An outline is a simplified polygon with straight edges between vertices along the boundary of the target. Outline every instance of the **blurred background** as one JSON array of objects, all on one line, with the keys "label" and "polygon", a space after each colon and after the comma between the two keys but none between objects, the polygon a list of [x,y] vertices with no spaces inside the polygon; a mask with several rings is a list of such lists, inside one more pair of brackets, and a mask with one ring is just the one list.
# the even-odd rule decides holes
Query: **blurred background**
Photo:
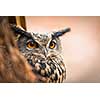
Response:
[{"label": "blurred background", "polygon": [[44,16],[9,16],[9,21],[10,23],[14,23],[21,26],[28,31],[37,32],[41,32],[41,33],[54,31],[62,29],[69,27],[71,28],[71,32],[67,33],[63,36],[61,37],[62,47],[62,53],[67,70],[67,78],[65,82],[69,82],[67,83],[74,82],[74,83],[81,82],[86,82],[84,83],[91,82],[100,82],[100,17],[93,16],[89,17],[83,16],[83,17],[78,16],[74,17],[68,16]]}]

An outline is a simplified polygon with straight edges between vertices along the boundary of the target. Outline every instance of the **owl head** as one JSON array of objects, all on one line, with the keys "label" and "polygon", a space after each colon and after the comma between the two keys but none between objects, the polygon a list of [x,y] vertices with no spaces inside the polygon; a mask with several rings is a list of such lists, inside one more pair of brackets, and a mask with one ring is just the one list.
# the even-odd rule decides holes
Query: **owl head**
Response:
[{"label": "owl head", "polygon": [[33,72],[40,75],[45,78],[46,78],[47,81],[45,82],[63,82],[63,81],[66,77],[66,68],[64,64],[63,60],[61,56],[61,45],[59,37],[66,33],[70,31],[70,28],[67,28],[63,30],[56,32],[45,33],[43,34],[39,33],[27,32],[26,31],[21,29],[21,28],[15,26],[15,25],[11,25],[13,26],[11,27],[14,32],[15,33],[16,33],[18,37],[17,42],[19,50],[22,54],[27,60],[30,65],[32,66]]}]

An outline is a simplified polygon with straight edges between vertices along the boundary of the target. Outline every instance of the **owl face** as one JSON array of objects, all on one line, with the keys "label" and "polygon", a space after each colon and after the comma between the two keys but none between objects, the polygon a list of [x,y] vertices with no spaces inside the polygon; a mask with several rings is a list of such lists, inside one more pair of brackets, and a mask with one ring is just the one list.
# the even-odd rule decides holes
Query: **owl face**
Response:
[{"label": "owl face", "polygon": [[28,63],[32,66],[33,72],[37,73],[38,74],[47,79],[46,83],[47,82],[63,82],[63,81],[66,77],[66,69],[62,58],[60,54],[61,52],[61,45],[60,41],[59,36],[61,36],[61,32],[55,33],[54,32],[50,33],[46,33],[42,34],[38,33],[28,33],[26,32],[25,34],[21,34],[17,41],[18,47],[23,56],[27,59]]}]

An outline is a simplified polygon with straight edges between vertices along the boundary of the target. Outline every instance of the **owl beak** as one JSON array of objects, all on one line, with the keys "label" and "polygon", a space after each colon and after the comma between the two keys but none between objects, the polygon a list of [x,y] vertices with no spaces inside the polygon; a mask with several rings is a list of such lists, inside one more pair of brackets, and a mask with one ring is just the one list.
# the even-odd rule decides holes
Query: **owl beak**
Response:
[{"label": "owl beak", "polygon": [[45,47],[44,52],[44,54],[47,59],[48,51]]}]

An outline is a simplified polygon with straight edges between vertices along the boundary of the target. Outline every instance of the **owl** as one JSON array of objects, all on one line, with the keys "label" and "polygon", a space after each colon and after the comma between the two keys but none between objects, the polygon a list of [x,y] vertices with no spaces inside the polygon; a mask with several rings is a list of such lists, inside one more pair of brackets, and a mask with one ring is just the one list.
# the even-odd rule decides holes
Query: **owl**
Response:
[{"label": "owl", "polygon": [[31,65],[32,69],[33,72],[41,76],[45,79],[46,79],[46,82],[51,83],[51,82],[54,83],[59,83],[63,82],[64,79],[66,79],[66,69],[65,65],[61,56],[61,50],[62,50],[61,46],[61,42],[59,38],[61,36],[67,32],[71,31],[70,30],[70,28],[67,28],[63,30],[55,32],[46,33],[42,34],[40,33],[28,32],[24,30],[23,30],[15,25],[11,25],[11,28],[13,31],[17,36],[17,43],[19,50],[23,56],[27,59],[28,63]]}]

